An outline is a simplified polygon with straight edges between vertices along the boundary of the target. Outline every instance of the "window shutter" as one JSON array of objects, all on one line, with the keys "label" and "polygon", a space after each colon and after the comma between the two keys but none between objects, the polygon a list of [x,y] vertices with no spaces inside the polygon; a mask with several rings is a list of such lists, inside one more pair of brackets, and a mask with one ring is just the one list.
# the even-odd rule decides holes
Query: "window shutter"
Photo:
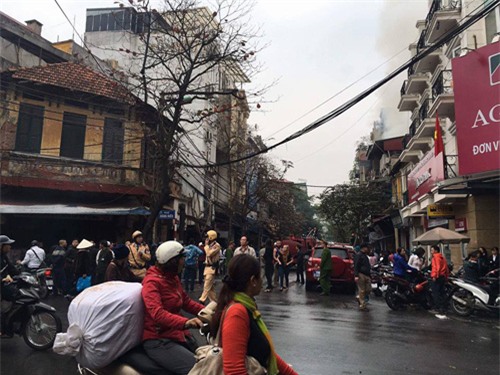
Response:
[{"label": "window shutter", "polygon": [[86,128],[86,116],[67,112],[64,112],[62,133],[61,140],[60,156],[74,158],[83,159]]},{"label": "window shutter", "polygon": [[16,133],[16,140],[15,149],[19,151],[36,153],[40,153],[43,128],[44,111],[44,107],[21,103],[18,119],[18,123]]}]

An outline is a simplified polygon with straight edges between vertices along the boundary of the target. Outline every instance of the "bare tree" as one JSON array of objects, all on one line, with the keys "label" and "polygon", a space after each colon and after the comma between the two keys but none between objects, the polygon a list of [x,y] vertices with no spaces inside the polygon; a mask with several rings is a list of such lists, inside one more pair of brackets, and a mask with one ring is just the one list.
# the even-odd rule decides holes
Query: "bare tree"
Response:
[{"label": "bare tree", "polygon": [[[150,208],[151,213],[143,229],[146,236],[150,234],[158,213],[167,202],[170,191],[169,187],[181,165],[190,163],[179,157],[179,146],[184,142],[186,136],[210,124],[210,119],[231,111],[240,101],[247,102],[247,96],[236,84],[248,83],[260,69],[255,56],[261,50],[259,29],[249,23],[253,2],[244,0],[216,0],[203,2],[196,0],[164,0],[160,9],[153,9],[148,1],[129,0],[119,6],[123,8],[134,8],[144,22],[144,28],[139,37],[141,43],[135,48],[117,48],[122,53],[128,55],[136,68],[130,71],[132,89],[159,111],[158,120],[148,147],[149,166],[152,172]],[[230,97],[232,105],[218,105],[221,97]],[[263,91],[257,89],[250,94],[253,99],[259,99]]]}]

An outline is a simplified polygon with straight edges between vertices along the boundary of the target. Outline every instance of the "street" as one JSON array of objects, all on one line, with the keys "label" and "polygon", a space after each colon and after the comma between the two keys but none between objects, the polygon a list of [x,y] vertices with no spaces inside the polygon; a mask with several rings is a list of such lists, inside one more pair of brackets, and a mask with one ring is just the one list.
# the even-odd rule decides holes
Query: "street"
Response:
[{"label": "street", "polygon": [[[382,298],[371,297],[370,312],[359,312],[353,295],[339,294],[322,298],[318,293],[306,292],[303,286],[298,286],[293,282],[287,292],[262,293],[258,298],[259,308],[272,334],[277,352],[287,361],[291,363],[299,374],[475,374],[498,374],[499,324],[495,317],[482,314],[466,319],[458,318],[449,313],[449,320],[439,320],[427,311],[415,310],[396,312],[390,310]],[[21,375],[71,375],[76,374],[76,363],[73,358],[59,356],[50,352],[34,352],[26,346],[20,337],[1,341],[1,373]],[[55,306],[63,319],[64,328],[67,328],[66,311],[68,304],[62,297],[51,298],[46,301]],[[193,297],[197,297],[200,290],[198,285]]]}]

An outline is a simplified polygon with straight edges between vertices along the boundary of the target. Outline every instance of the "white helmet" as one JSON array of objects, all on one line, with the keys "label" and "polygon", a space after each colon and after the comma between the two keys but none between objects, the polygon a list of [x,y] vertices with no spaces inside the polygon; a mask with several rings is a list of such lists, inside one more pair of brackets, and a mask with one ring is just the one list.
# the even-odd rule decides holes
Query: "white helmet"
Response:
[{"label": "white helmet", "polygon": [[156,253],[156,257],[159,264],[165,264],[172,259],[184,253],[184,249],[183,245],[176,241],[170,240],[172,241],[167,241],[163,243],[157,248]]}]

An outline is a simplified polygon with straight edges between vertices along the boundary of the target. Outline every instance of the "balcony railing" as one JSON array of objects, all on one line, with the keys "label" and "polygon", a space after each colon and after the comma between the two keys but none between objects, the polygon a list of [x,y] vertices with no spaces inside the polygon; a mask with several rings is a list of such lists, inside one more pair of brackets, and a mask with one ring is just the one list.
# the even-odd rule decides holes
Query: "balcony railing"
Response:
[{"label": "balcony railing", "polygon": [[430,23],[434,15],[437,11],[444,10],[454,10],[461,9],[461,1],[459,0],[434,0],[432,3],[426,18],[426,24]]},{"label": "balcony railing", "polygon": [[418,54],[427,47],[426,42],[425,44],[426,34],[426,30],[423,30],[421,34],[417,43],[417,54]]},{"label": "balcony railing", "polygon": [[432,95],[434,99],[440,95],[449,93],[453,93],[452,78],[452,70],[444,70],[440,72],[440,73],[432,87]]},{"label": "balcony railing", "polygon": [[409,203],[409,195],[408,191],[404,192],[403,192],[402,196],[403,200],[402,198],[402,203],[403,207],[406,207]]},{"label": "balcony railing", "polygon": [[409,133],[408,133],[412,138],[416,133],[416,131],[418,127],[418,124],[416,120],[414,120],[411,124],[409,128]]},{"label": "balcony railing", "polygon": [[408,77],[409,77],[415,73],[415,68],[414,64],[412,65],[408,68]]},{"label": "balcony railing", "polygon": [[403,142],[402,140],[403,145],[403,149],[407,149],[407,147],[412,138],[413,137],[409,134],[406,134],[403,138]]},{"label": "balcony railing", "polygon": [[419,116],[418,118],[420,123],[425,120],[428,116],[428,113],[430,105],[430,100],[425,100],[419,109]]},{"label": "balcony railing", "polygon": [[406,93],[407,86],[408,82],[408,80],[405,80],[402,85],[400,92],[401,96],[405,95]]}]

